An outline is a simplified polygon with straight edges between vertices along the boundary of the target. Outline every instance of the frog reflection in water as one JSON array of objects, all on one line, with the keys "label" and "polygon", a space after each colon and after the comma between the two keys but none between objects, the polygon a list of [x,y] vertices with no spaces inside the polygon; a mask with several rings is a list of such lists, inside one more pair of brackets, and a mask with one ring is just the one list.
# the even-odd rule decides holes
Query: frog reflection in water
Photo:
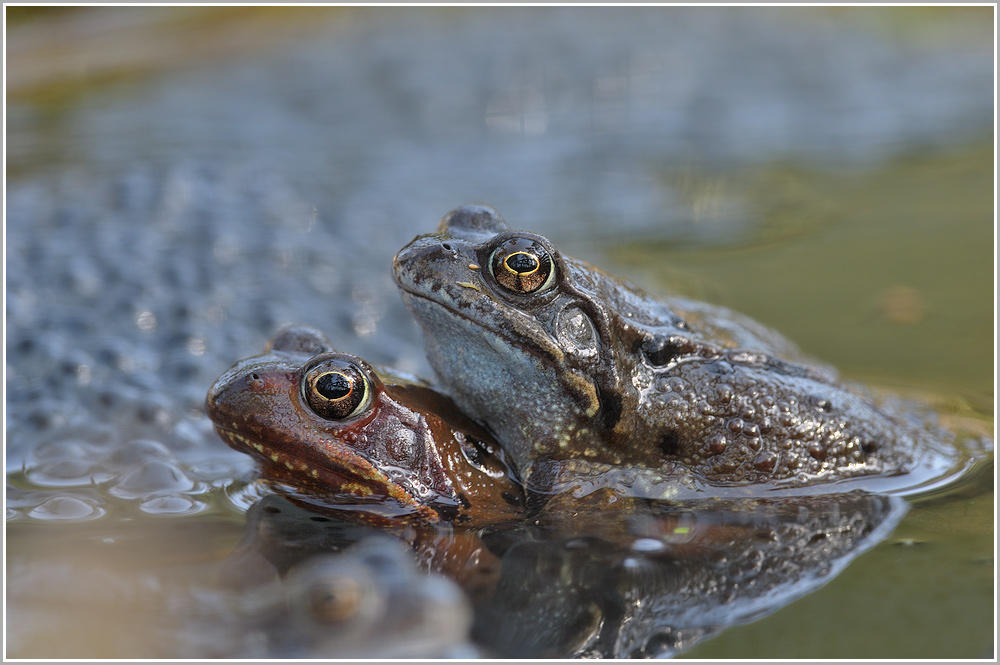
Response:
[{"label": "frog reflection in water", "polygon": [[303,325],[284,328],[270,341],[264,355],[242,360],[220,377],[207,394],[207,411],[221,437],[231,446],[258,459],[264,477],[280,483],[313,503],[353,504],[358,516],[372,523],[424,523],[452,522],[470,525],[519,517],[523,508],[523,493],[504,461],[502,452],[486,431],[459,413],[451,401],[420,382],[383,370],[380,374],[358,357],[334,351],[322,333]]},{"label": "frog reflection in water", "polygon": [[900,475],[911,469],[925,433],[837,380],[831,371],[802,357],[790,341],[735,311],[682,299],[657,299],[576,259],[560,254],[544,236],[512,229],[489,206],[467,206],[448,213],[435,234],[418,237],[394,257],[394,275],[404,300],[423,329],[427,355],[439,379],[465,413],[487,424],[504,446],[529,489],[548,491],[583,483],[656,498],[677,497],[684,487],[724,494],[740,487],[806,487],[860,477]]}]

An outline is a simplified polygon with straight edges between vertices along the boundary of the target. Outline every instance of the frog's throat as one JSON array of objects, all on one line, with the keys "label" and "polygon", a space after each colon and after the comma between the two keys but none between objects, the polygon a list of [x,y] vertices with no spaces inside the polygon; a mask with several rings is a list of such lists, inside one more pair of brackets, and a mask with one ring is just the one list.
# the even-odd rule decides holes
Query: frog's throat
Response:
[{"label": "frog's throat", "polygon": [[567,368],[565,364],[566,357],[564,353],[553,341],[537,336],[513,335],[503,327],[491,328],[486,327],[478,320],[468,316],[439,300],[404,289],[407,296],[438,307],[463,320],[472,327],[478,328],[503,339],[511,345],[522,348],[552,365],[561,367],[566,371],[560,372],[560,381],[569,394],[574,397],[587,417],[593,417],[600,411],[602,404],[596,382],[584,373]]},{"label": "frog's throat", "polygon": [[292,474],[299,474],[311,484],[329,490],[329,494],[347,494],[364,500],[376,497],[389,497],[406,510],[429,522],[438,522],[441,518],[433,509],[418,502],[373,465],[357,455],[344,455],[344,460],[325,459],[323,466],[312,465],[294,456],[279,451],[269,446],[223,426],[214,424],[216,431],[226,443],[236,450],[247,453],[264,463],[286,469]]},{"label": "frog's throat", "polygon": [[[420,293],[415,292],[404,287],[403,291],[408,297],[432,304],[467,322],[471,327],[480,328],[505,340],[512,346],[524,349],[554,364],[562,364],[566,356],[560,347],[546,335],[531,335],[515,334],[506,326],[487,327],[482,322],[463,313],[459,308],[451,306],[447,303]],[[418,313],[417,318],[422,319]]]}]

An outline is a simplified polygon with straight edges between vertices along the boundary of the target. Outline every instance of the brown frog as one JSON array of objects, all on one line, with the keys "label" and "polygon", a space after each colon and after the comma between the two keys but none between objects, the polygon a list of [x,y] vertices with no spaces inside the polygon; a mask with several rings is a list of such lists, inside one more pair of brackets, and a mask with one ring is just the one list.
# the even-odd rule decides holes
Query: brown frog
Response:
[{"label": "brown frog", "polygon": [[240,361],[218,379],[207,394],[207,411],[222,439],[232,447],[258,459],[264,477],[284,485],[313,503],[347,504],[365,520],[374,523],[490,523],[523,515],[523,492],[506,463],[501,449],[484,429],[459,413],[450,399],[429,388],[424,382],[382,369],[378,370],[354,355],[334,352],[328,340],[318,331],[303,325],[284,328],[268,344],[264,354]]},{"label": "brown frog", "polygon": [[790,342],[764,326],[730,310],[683,299],[658,299],[577,259],[561,254],[546,237],[510,229],[496,210],[479,204],[454,210],[442,219],[437,233],[416,238],[394,257],[394,275],[404,300],[424,331],[427,355],[441,383],[464,412],[488,425],[507,451],[527,486],[534,491],[607,488],[622,494],[660,498],[758,492],[762,486],[791,491],[856,478],[894,478],[915,468],[933,436],[925,428],[837,380],[832,370],[803,357]]}]

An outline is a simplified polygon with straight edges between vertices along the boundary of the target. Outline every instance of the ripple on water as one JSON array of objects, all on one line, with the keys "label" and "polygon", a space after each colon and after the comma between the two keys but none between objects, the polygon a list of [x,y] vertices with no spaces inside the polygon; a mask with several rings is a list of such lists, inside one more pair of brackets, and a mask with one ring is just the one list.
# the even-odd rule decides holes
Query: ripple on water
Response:
[{"label": "ripple on water", "polygon": [[231,505],[241,512],[245,512],[266,496],[274,493],[269,488],[264,481],[259,478],[250,482],[235,482],[228,485],[225,492],[227,498]]}]

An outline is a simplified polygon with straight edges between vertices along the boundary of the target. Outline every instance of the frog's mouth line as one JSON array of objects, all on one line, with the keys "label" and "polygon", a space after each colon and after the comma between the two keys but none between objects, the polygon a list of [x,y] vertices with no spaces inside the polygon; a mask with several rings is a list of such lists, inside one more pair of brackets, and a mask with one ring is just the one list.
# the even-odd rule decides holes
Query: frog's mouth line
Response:
[{"label": "frog's mouth line", "polygon": [[507,328],[500,326],[493,328],[488,327],[480,321],[465,314],[458,309],[444,302],[401,286],[401,289],[407,297],[413,298],[434,305],[467,322],[473,326],[505,340],[508,344],[524,349],[548,360],[555,364],[563,364],[565,357],[563,351],[550,339],[514,334]]},{"label": "frog's mouth line", "polygon": [[288,455],[275,451],[267,446],[242,435],[234,431],[215,424],[215,429],[229,445],[238,451],[248,453],[266,463],[282,465],[290,471],[304,473],[308,476],[315,479],[319,478],[319,470],[293,458]]},{"label": "frog's mouth line", "polygon": [[308,489],[325,497],[342,499],[349,497],[365,503],[387,499],[395,500],[408,514],[414,514],[428,521],[438,521],[438,515],[433,509],[418,502],[383,475],[374,467],[369,468],[327,459],[328,464],[321,467],[312,465],[227,428],[216,424],[215,429],[228,445],[238,451],[249,454],[266,466],[273,467],[306,480]]}]

